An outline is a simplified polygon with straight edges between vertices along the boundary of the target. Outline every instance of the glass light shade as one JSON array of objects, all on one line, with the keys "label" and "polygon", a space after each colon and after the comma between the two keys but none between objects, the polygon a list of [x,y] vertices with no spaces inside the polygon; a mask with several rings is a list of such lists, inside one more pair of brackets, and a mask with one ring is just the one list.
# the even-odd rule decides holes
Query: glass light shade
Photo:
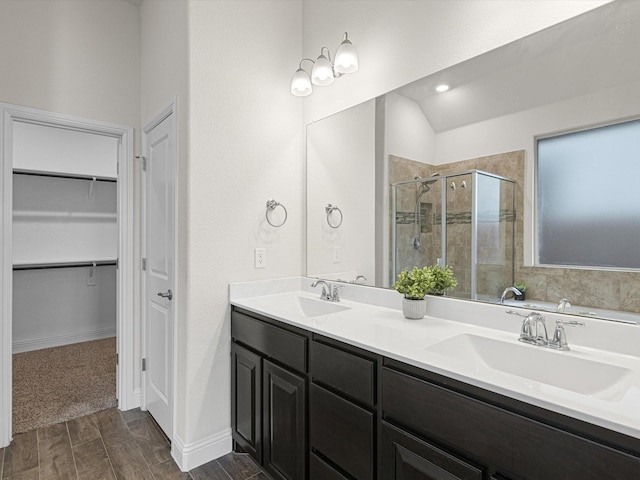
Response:
[{"label": "glass light shade", "polygon": [[311,75],[312,83],[319,86],[323,86],[332,84],[334,80],[333,68],[329,60],[322,53],[315,62]]},{"label": "glass light shade", "polygon": [[312,87],[310,79],[306,71],[301,68],[299,68],[295,73],[292,79],[291,84],[291,93],[295,96],[301,97],[310,95],[312,92]]},{"label": "glass light shade", "polygon": [[358,59],[356,50],[352,43],[346,38],[341,44],[336,53],[334,65],[335,67],[335,71],[342,74],[347,73],[352,73],[358,71]]}]

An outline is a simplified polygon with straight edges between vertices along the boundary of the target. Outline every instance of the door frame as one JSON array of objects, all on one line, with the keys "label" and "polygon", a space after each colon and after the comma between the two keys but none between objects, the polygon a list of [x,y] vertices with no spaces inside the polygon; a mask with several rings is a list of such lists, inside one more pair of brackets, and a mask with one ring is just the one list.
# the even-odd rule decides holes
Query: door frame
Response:
[{"label": "door frame", "polygon": [[[174,251],[172,267],[173,271],[172,288],[173,298],[170,304],[171,314],[173,319],[172,338],[172,367],[171,397],[172,435],[171,442],[173,454],[178,442],[176,442],[177,408],[176,395],[178,383],[177,379],[178,371],[177,365],[178,329],[178,307],[180,300],[180,291],[179,284],[176,280],[178,269],[178,170],[176,98],[173,98],[167,106],[142,128],[142,139],[141,143],[142,159],[148,158],[148,134],[168,117],[173,115],[173,127],[170,133],[173,137],[172,148],[173,161],[172,170],[176,182],[174,190],[174,218],[173,241]],[[141,165],[140,230],[140,251],[141,258],[147,258],[147,192],[148,186],[146,174]],[[140,340],[141,358],[146,358],[146,335],[147,329],[146,306],[147,283],[145,273],[141,271],[140,280],[140,309],[141,335]],[[146,410],[146,385],[145,372],[141,374],[141,396],[140,403],[141,409]]]},{"label": "door frame", "polygon": [[140,394],[134,382],[134,358],[135,354],[134,335],[134,209],[133,128],[44,110],[4,103],[0,103],[0,199],[2,203],[0,211],[0,236],[2,240],[2,250],[0,257],[0,447],[7,446],[12,438],[12,291],[13,269],[12,252],[13,144],[13,123],[18,121],[58,127],[118,138],[117,218],[119,231],[117,277],[117,347],[118,357],[116,391],[120,410],[127,410],[139,406]]}]

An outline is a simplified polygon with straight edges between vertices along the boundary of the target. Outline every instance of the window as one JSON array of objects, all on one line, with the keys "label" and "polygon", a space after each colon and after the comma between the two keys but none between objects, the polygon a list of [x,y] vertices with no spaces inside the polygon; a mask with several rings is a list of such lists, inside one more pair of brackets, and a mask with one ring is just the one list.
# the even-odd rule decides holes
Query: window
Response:
[{"label": "window", "polygon": [[544,265],[557,265],[633,269],[640,269],[640,119],[536,140],[537,229],[538,263]]}]

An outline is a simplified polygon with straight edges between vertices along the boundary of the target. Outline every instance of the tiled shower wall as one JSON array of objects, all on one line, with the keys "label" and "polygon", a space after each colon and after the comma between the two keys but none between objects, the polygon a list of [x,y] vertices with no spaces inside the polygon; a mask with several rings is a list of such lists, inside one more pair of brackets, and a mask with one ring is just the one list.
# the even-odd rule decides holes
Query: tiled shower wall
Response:
[{"label": "tiled shower wall", "polygon": [[[525,151],[515,151],[441,165],[430,165],[390,155],[389,170],[390,183],[409,180],[417,176],[429,177],[435,173],[442,175],[477,169],[509,178],[516,181],[515,282],[528,284],[527,300],[534,301],[555,302],[564,297],[569,298],[572,304],[587,307],[640,313],[640,272],[620,272],[597,270],[524,266],[524,225],[523,220]],[[434,264],[440,251],[441,230],[438,217],[437,222],[433,222],[429,232],[425,231],[421,234],[424,251],[431,252],[421,259],[423,265]],[[497,265],[486,264],[478,267],[478,292],[494,292],[497,298],[505,286],[495,280],[502,278],[500,273],[493,270]],[[421,203],[433,203],[431,210],[434,215],[440,211],[440,181],[431,186],[431,191],[422,196]],[[463,297],[467,296],[464,287],[469,281],[469,268],[458,266],[453,269],[461,286],[451,295]],[[416,188],[402,188],[406,195],[399,203],[398,211],[412,212],[415,206]],[[461,243],[458,247],[461,262],[470,265],[470,248]],[[408,230],[407,238],[413,238],[413,217],[400,227]],[[409,242],[401,248],[413,249]],[[451,249],[449,264],[453,265]]]}]

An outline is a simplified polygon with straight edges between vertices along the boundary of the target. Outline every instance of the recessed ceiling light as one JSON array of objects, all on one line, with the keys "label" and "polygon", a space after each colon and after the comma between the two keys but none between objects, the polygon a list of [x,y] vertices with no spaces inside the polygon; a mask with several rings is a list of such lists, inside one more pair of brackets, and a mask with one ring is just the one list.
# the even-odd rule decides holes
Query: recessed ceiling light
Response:
[{"label": "recessed ceiling light", "polygon": [[441,84],[436,87],[436,91],[440,93],[448,91],[450,87],[446,84]]}]

